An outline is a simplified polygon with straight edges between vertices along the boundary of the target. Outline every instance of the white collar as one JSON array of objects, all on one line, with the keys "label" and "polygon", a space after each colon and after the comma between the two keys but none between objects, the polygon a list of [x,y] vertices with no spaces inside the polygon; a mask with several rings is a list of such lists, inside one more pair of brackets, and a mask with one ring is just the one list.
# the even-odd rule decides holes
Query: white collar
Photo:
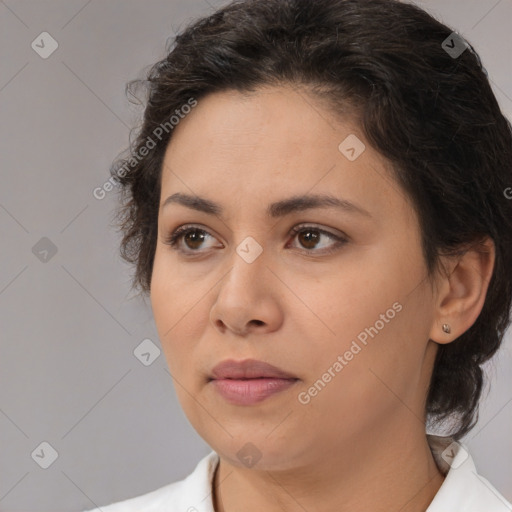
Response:
[{"label": "white collar", "polygon": [[[427,439],[437,465],[445,477],[444,481],[426,512],[512,512],[512,505],[484,478],[477,474],[473,459],[464,443],[454,442],[452,438],[436,436],[427,434]],[[211,491],[214,474],[219,462],[219,455],[212,450],[208,455],[201,459],[191,474],[184,479],[167,485],[147,494],[89,511],[87,512],[167,512],[171,510],[179,510],[185,512],[214,512],[212,495]]]},{"label": "white collar", "polygon": [[512,506],[492,485],[488,480],[478,474],[473,460],[466,445],[460,442],[455,442],[452,438],[432,435],[426,435],[436,463],[445,476],[445,479],[426,512],[445,512],[449,511],[466,512],[512,512]]}]

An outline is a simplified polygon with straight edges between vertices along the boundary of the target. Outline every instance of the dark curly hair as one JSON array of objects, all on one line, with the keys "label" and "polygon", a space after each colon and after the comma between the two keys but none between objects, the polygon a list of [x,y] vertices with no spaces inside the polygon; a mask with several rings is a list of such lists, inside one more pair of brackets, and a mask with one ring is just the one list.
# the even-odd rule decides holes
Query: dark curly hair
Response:
[{"label": "dark curly hair", "polygon": [[481,365],[495,354],[509,325],[511,299],[512,203],[505,192],[512,184],[512,126],[500,110],[479,57],[470,44],[417,6],[392,0],[236,0],[205,17],[192,22],[166,46],[167,56],[146,70],[145,78],[130,81],[125,90],[135,98],[140,85],[146,94],[142,123],[128,149],[130,156],[117,156],[110,170],[121,196],[116,215],[122,233],[121,256],[136,268],[131,287],[139,287],[144,294],[149,293],[156,242],[162,163],[173,128],[170,117],[190,110],[191,101],[200,101],[206,94],[226,90],[249,92],[264,84],[302,86],[316,96],[334,113],[352,111],[370,145],[391,162],[396,180],[411,200],[420,220],[423,251],[429,278],[440,268],[440,255],[459,254],[490,236],[496,247],[495,265],[483,308],[475,323],[455,341],[439,346],[426,401],[426,415],[435,424],[455,418],[454,439],[460,439],[476,425],[483,380]]}]

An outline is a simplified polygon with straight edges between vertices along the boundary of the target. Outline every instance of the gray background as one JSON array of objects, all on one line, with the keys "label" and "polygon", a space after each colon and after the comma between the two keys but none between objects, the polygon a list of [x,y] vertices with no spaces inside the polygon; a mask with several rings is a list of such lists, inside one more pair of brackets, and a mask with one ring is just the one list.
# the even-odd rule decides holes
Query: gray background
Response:
[{"label": "gray background", "polygon": [[[110,161],[127,146],[129,128],[137,122],[138,111],[128,104],[123,91],[126,81],[142,75],[142,70],[165,55],[165,41],[194,17],[205,15],[225,2],[206,0],[46,0],[0,0],[0,173],[0,323],[0,511],[50,511],[79,510],[139,495],[186,476],[210,449],[194,431],[179,407],[163,354],[146,367],[132,353],[146,337],[159,344],[149,305],[129,291],[130,269],[118,257],[119,236],[110,226],[116,195],[113,191],[100,201],[94,198],[91,190],[107,181]],[[512,0],[436,0],[419,3],[474,44],[481,55],[504,113],[512,115],[512,33]],[[512,501],[512,343],[509,335],[499,357],[486,367],[493,386],[482,404],[480,421],[465,441],[472,451],[478,470]],[[58,457],[48,469],[42,469],[30,455],[45,440],[58,452]],[[51,56],[43,60],[30,45],[45,30],[60,45]]]}]

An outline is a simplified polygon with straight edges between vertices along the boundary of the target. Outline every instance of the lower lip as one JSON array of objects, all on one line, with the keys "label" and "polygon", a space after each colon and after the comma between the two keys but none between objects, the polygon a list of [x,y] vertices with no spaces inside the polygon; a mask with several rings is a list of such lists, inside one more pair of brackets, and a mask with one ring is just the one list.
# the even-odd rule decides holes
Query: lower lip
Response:
[{"label": "lower lip", "polygon": [[259,379],[248,379],[244,380],[226,379],[219,379],[211,381],[216,389],[225,399],[231,403],[239,405],[251,405],[262,401],[277,393],[284,391],[294,385],[297,379],[267,378],[261,378]]}]

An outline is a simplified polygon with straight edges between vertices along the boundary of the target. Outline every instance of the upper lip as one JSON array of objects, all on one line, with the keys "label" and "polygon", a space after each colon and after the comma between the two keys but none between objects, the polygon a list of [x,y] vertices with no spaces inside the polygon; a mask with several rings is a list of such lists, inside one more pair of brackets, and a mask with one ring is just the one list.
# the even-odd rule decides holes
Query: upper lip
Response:
[{"label": "upper lip", "polygon": [[238,361],[230,359],[221,362],[212,369],[210,379],[243,379],[266,378],[298,379],[295,376],[277,367],[259,360],[249,359]]}]

